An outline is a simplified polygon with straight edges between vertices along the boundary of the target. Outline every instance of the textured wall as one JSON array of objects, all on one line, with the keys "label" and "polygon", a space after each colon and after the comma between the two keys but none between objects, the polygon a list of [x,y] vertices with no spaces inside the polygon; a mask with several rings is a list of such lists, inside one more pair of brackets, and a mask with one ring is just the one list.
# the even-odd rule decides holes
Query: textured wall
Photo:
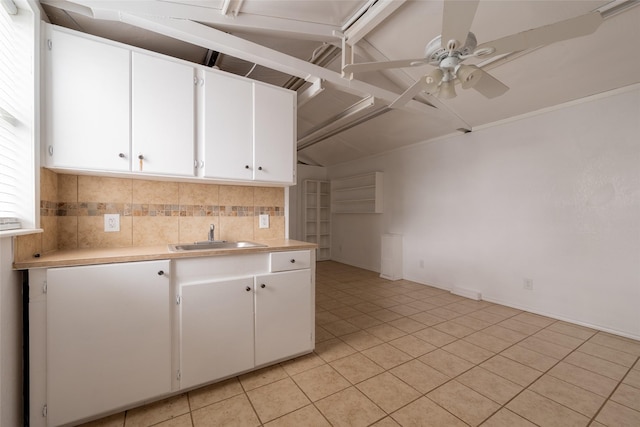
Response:
[{"label": "textured wall", "polygon": [[[599,98],[466,134],[422,144],[382,156],[330,168],[329,177],[337,177],[375,170],[385,171],[385,213],[378,218],[363,216],[333,215],[333,256],[357,265],[379,267],[380,252],[373,243],[369,248],[363,243],[374,238],[377,242],[383,232],[403,234],[404,278],[449,289],[456,287],[480,292],[487,299],[640,338],[640,215],[640,89],[636,89]],[[533,281],[533,291],[522,289],[525,278]],[[342,243],[342,254],[336,249]]]}]

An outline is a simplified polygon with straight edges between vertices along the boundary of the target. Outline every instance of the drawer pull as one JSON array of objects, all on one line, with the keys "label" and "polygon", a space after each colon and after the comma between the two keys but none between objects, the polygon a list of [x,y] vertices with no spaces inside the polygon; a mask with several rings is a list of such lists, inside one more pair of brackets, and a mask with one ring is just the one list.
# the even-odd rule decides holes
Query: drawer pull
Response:
[{"label": "drawer pull", "polygon": [[159,270],[157,274],[160,276],[163,276],[165,274],[163,270]]},{"label": "drawer pull", "polygon": [[266,287],[266,283],[265,285],[264,283],[260,285],[261,288],[265,288]]},{"label": "drawer pull", "polygon": [[295,259],[291,259],[290,261],[292,264],[296,262],[296,260]]},{"label": "drawer pull", "polygon": [[251,291],[251,287],[247,286],[245,290],[248,292]]}]

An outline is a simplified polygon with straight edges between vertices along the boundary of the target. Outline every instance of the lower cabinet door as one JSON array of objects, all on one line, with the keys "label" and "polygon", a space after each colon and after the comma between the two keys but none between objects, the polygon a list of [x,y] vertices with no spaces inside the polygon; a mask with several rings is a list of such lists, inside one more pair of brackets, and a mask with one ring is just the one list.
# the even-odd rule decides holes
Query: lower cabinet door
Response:
[{"label": "lower cabinet door", "polygon": [[181,374],[180,387],[184,389],[209,382],[253,368],[254,360],[253,324],[254,320],[253,276],[229,280],[211,281],[181,284],[180,289],[181,298],[180,307],[180,367]]},{"label": "lower cabinet door", "polygon": [[312,333],[311,273],[309,269],[303,269],[289,272],[275,273],[256,276],[255,305],[255,364],[258,366],[313,350]]},{"label": "lower cabinet door", "polygon": [[169,261],[154,261],[47,269],[47,424],[51,426],[62,425],[171,392],[171,342]]}]

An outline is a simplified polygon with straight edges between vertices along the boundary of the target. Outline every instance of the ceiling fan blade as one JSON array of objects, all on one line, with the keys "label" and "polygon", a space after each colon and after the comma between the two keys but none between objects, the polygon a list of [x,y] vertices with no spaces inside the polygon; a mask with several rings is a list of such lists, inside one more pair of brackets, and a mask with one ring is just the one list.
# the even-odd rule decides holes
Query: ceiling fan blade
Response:
[{"label": "ceiling fan blade", "polygon": [[355,73],[373,71],[395,68],[403,68],[423,65],[428,63],[424,57],[422,58],[399,60],[376,62],[367,62],[352,64],[348,64],[343,67],[343,71],[346,73]]},{"label": "ceiling fan blade", "polygon": [[456,48],[464,45],[471,27],[478,6],[479,0],[445,0],[444,4],[442,30],[442,38],[441,36],[442,47],[446,49],[450,40],[456,40]]},{"label": "ceiling fan blade", "polygon": [[475,83],[469,87],[474,89],[480,93],[484,96],[488,98],[494,98],[500,96],[510,89],[497,79],[485,71],[478,67],[473,73],[479,73],[479,77],[475,78]]},{"label": "ceiling fan blade", "polygon": [[587,14],[554,23],[525,31],[488,42],[480,44],[476,50],[484,48],[492,48],[496,50],[486,57],[507,53],[515,52],[574,38],[594,33],[603,21],[602,15],[597,11]]},{"label": "ceiling fan blade", "polygon": [[443,71],[440,69],[435,69],[430,73],[422,77],[400,95],[394,102],[389,105],[390,108],[396,108],[404,106],[407,103],[423,90],[430,94],[435,93],[443,76]]}]

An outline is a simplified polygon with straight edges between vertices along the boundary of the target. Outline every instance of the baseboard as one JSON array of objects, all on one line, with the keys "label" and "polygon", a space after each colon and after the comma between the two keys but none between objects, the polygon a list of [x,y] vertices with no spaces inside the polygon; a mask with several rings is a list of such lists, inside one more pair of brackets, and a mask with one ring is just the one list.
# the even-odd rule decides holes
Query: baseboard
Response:
[{"label": "baseboard", "polygon": [[360,264],[356,263],[346,260],[333,257],[330,260],[355,267],[378,273],[380,273],[379,268]]},{"label": "baseboard", "polygon": [[484,296],[482,300],[494,303],[521,310],[547,317],[558,320],[582,326],[596,330],[609,333],[623,337],[636,340],[640,340],[640,335],[634,334],[587,322],[581,321],[568,317],[524,306],[503,301],[503,300],[489,296]]},{"label": "baseboard", "polygon": [[478,301],[482,300],[482,296],[481,292],[474,290],[465,288],[455,287],[455,285],[451,291],[449,291],[453,294]]},{"label": "baseboard", "polygon": [[[472,292],[479,294],[482,300],[521,310],[559,320],[600,331],[609,333],[623,337],[636,340],[640,340],[640,335],[627,332],[588,322],[578,320],[565,316],[517,304],[477,292],[472,290]],[[456,293],[456,286],[445,286],[434,283],[427,283],[414,279],[406,277],[404,279],[417,283],[449,291],[454,294],[473,299],[476,299],[473,293],[471,296],[460,293]]]}]

